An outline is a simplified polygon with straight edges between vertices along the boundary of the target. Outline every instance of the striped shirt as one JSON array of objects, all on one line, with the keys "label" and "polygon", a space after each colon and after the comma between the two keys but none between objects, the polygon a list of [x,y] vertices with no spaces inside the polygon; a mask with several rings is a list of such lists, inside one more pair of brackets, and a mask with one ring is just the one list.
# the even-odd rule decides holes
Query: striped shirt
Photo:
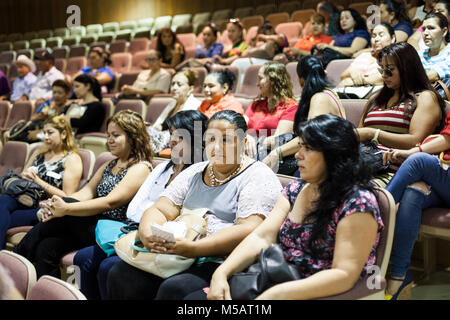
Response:
[{"label": "striped shirt", "polygon": [[[382,108],[377,108],[369,112],[365,118],[363,123],[364,127],[368,127],[378,129],[389,132],[400,134],[405,134],[409,133],[409,129],[412,115],[404,116],[405,104],[401,103],[400,105],[390,108],[386,109]],[[391,163],[390,170],[394,172],[397,171],[401,163]],[[377,143],[379,149],[384,152],[388,151],[390,148]]]},{"label": "striped shirt", "polygon": [[435,70],[438,74],[440,79],[450,77],[450,44],[447,45],[443,52],[439,54],[432,57],[429,56],[429,48],[427,48],[423,51],[419,51],[419,55],[424,68],[426,71],[431,70]]}]

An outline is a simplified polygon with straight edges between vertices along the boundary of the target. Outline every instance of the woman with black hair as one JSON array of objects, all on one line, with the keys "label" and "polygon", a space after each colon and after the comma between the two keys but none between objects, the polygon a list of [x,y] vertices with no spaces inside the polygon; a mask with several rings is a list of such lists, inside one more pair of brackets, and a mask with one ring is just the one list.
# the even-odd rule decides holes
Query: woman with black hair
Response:
[{"label": "woman with black hair", "polygon": [[161,66],[164,68],[174,68],[185,59],[185,49],[183,45],[179,40],[174,32],[168,27],[160,29],[157,35],[157,41],[156,50],[160,52],[162,56],[162,61]]},{"label": "woman with black hair", "polygon": [[[345,119],[345,111],[336,93],[332,90],[325,73],[325,71],[319,59],[313,56],[306,56],[301,59],[297,66],[297,70],[298,80],[303,89],[297,110],[295,114],[293,126],[295,128],[301,123],[322,114],[332,114],[341,117]],[[265,163],[272,168],[284,158],[295,154],[298,150],[298,138],[295,138],[287,143],[273,149],[263,161]]]},{"label": "woman with black hair", "polygon": [[79,73],[74,76],[75,79],[78,75],[85,74],[91,76],[97,79],[101,87],[106,86],[107,92],[111,92],[114,86],[114,74],[111,68],[107,66],[112,64],[109,50],[105,49],[101,47],[93,47],[89,50],[88,57],[88,66],[82,67]]},{"label": "woman with black hair", "polygon": [[[197,110],[190,110],[188,111],[180,111],[174,116],[166,120],[164,124],[164,128],[170,131],[170,146],[172,158],[161,163],[154,168],[129,204],[126,213],[127,220],[123,224],[132,222],[139,223],[145,210],[149,208],[154,204],[165,189],[175,178],[180,173],[196,162],[202,161],[203,151],[203,144],[199,144],[194,141],[202,141],[202,135],[206,130],[207,117]],[[109,270],[117,263],[121,261],[117,255],[108,256],[97,244],[80,250],[74,257],[74,264],[80,267],[81,285],[80,289],[89,300],[106,299],[106,281]]]},{"label": "woman with black hair", "polygon": [[[257,257],[261,250],[268,248],[271,244],[279,243],[283,251],[285,260],[297,268],[301,279],[278,284],[262,292],[257,298],[268,300],[312,299],[336,295],[351,289],[358,280],[366,275],[368,270],[375,262],[380,233],[384,226],[381,218],[377,200],[370,183],[372,175],[365,162],[359,155],[359,140],[351,123],[339,117],[327,114],[319,116],[297,126],[295,130],[299,138],[299,151],[295,154],[302,179],[293,181],[285,187],[270,215],[248,236],[234,250],[213,274],[207,298],[220,300],[231,299],[228,278],[250,266]],[[203,292],[197,292],[196,298],[200,298]]]},{"label": "woman with black hair", "polygon": [[322,50],[326,48],[329,48],[337,52],[346,57],[350,57],[355,53],[367,47],[370,42],[370,37],[367,28],[365,19],[355,10],[351,8],[348,8],[341,11],[339,20],[337,23],[337,28],[338,32],[335,36],[331,44],[321,43],[316,45],[316,49]]},{"label": "woman with black hair", "polygon": [[380,18],[382,23],[386,23],[390,25],[394,28],[397,42],[406,41],[412,35],[414,31],[410,20],[407,14],[404,4],[400,1],[386,0],[382,0],[380,3]]},{"label": "woman with black hair", "polygon": [[[381,50],[378,57],[379,69],[384,81],[384,87],[369,99],[357,130],[360,137],[361,142],[374,142],[381,151],[385,152],[392,148],[403,149],[409,149],[420,143],[429,135],[439,130],[443,118],[445,107],[444,101],[434,90],[429,82],[416,50],[406,42],[400,42],[388,46]],[[401,164],[391,162],[389,175],[385,176],[384,181],[378,181],[383,188]]]},{"label": "woman with black hair", "polygon": [[101,87],[97,79],[88,75],[83,74],[76,77],[73,83],[73,89],[76,96],[79,99],[78,104],[72,104],[66,107],[64,113],[70,121],[71,127],[76,130],[76,134],[82,134],[92,132],[99,132],[100,130],[106,115],[105,106],[101,103],[102,99]]},{"label": "woman with black hair", "polygon": [[232,89],[236,79],[235,75],[228,69],[224,69],[207,74],[203,84],[203,91],[205,98],[198,109],[210,119],[215,113],[225,110],[232,110],[244,115],[244,110],[241,102],[230,93]]},{"label": "woman with black hair", "polygon": [[[174,254],[198,259],[195,263],[186,271],[165,279],[138,269],[122,261],[112,268],[108,276],[108,297],[114,299],[182,299],[189,294],[209,285],[211,275],[229,253],[257,226],[261,223],[273,207],[281,190],[281,185],[275,174],[266,166],[245,156],[244,149],[247,125],[243,116],[231,110],[217,112],[208,122],[207,129],[204,135],[205,151],[208,161],[197,163],[180,173],[164,191],[154,205],[145,211],[139,227],[139,238],[147,249],[155,253]],[[204,217],[207,223],[206,236],[196,241],[177,239],[175,243],[170,243],[152,235],[150,223],[163,224],[168,221],[172,221],[179,216],[182,208],[191,209],[209,208]]]}]

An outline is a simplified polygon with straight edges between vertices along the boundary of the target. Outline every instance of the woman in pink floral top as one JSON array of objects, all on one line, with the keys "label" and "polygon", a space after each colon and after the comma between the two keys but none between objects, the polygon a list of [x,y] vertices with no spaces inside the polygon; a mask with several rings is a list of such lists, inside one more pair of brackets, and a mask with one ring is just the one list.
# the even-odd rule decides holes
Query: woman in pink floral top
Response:
[{"label": "woman in pink floral top", "polygon": [[277,284],[260,293],[257,299],[312,299],[336,295],[350,290],[360,278],[366,274],[367,268],[373,265],[381,231],[384,227],[375,195],[372,191],[371,181],[373,174],[369,160],[359,156],[359,141],[350,122],[334,115],[324,114],[297,126],[294,131],[299,138],[300,150],[295,154],[302,179],[293,182],[286,186],[269,216],[248,236],[241,242],[213,274],[207,299],[232,299],[228,282],[230,275],[244,270],[254,263],[261,250],[275,243],[279,243],[284,253],[285,260],[293,264],[298,268],[300,279]]}]

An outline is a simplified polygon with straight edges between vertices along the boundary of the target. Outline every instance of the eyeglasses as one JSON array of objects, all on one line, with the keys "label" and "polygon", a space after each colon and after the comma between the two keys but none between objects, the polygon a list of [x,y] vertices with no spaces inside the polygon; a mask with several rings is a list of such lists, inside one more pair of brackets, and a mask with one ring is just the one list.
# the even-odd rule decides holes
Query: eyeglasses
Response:
[{"label": "eyeglasses", "polygon": [[384,72],[388,77],[392,77],[393,75],[393,70],[388,68],[384,68],[386,69],[380,67],[380,68],[377,69],[380,74],[383,75]]},{"label": "eyeglasses", "polygon": [[145,61],[152,62],[160,60],[157,58],[145,58]]}]

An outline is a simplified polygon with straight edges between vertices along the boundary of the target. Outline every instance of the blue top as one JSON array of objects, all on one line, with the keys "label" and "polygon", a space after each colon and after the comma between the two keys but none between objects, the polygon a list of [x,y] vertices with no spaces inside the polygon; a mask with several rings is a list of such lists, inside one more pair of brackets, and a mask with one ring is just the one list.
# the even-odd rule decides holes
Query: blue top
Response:
[{"label": "blue top", "polygon": [[92,67],[87,66],[80,68],[84,75],[85,74],[92,76],[99,73],[106,73],[110,76],[112,80],[106,86],[108,90],[108,94],[113,89],[114,85],[114,74],[112,70],[108,67],[103,67],[95,71],[92,71]]},{"label": "blue top", "polygon": [[335,36],[338,32],[337,28],[336,27],[337,23],[339,23],[340,15],[339,13],[335,13],[330,17],[330,21],[328,27],[326,31],[326,35],[333,36]]},{"label": "blue top", "polygon": [[339,47],[351,47],[353,40],[357,37],[363,38],[364,39],[368,42],[366,48],[370,43],[370,37],[369,33],[365,30],[354,30],[353,32],[342,34],[336,34],[333,45]]},{"label": "blue top", "polygon": [[10,99],[13,101],[19,100],[24,94],[29,95],[33,86],[37,79],[37,77],[31,72],[30,72],[23,78],[17,77],[13,84],[13,88]]},{"label": "blue top", "polygon": [[408,37],[412,35],[414,31],[413,28],[410,23],[406,22],[400,22],[393,27],[395,31],[401,31],[405,32],[408,36]]},{"label": "blue top", "polygon": [[220,56],[222,55],[223,47],[222,43],[215,42],[207,49],[206,50],[203,44],[202,44],[197,47],[195,55],[195,58],[211,58],[217,55]]}]

